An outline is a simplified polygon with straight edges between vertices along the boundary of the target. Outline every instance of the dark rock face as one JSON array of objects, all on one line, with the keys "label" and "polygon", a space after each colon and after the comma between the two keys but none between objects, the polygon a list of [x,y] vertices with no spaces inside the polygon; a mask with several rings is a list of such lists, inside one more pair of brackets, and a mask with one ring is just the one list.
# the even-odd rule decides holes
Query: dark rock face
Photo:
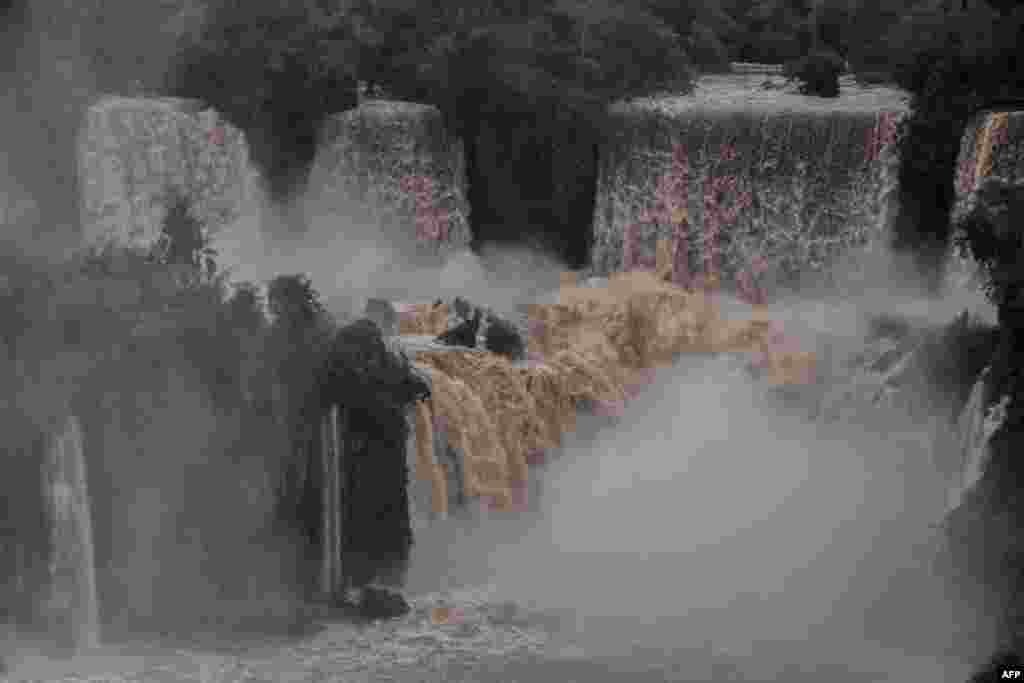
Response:
[{"label": "dark rock face", "polygon": [[[997,680],[1002,668],[1014,668],[1006,653],[1024,653],[1024,510],[1024,467],[1019,456],[1024,450],[1024,279],[1020,265],[1024,256],[1024,245],[1019,228],[1024,212],[1024,189],[1019,182],[1019,145],[1015,136],[1017,112],[985,114],[973,123],[963,141],[960,160],[967,170],[990,177],[979,187],[962,171],[958,184],[962,208],[957,210],[958,246],[977,261],[986,275],[988,296],[998,306],[999,326],[991,342],[976,346],[978,354],[991,347],[981,407],[987,417],[1000,414],[989,435],[978,481],[946,524],[949,571],[958,593],[989,620],[987,626],[997,633],[994,659],[971,680]],[[977,140],[985,140],[991,156],[975,158],[978,150],[987,151]],[[977,200],[970,212],[966,197],[973,193]],[[1003,124],[1005,139],[996,141],[999,126]]]},{"label": "dark rock face", "polygon": [[464,132],[470,216],[475,247],[490,244],[531,244],[556,254],[575,270],[587,265],[593,241],[591,225],[595,204],[598,175],[598,134],[580,115],[558,110],[545,112],[538,118],[537,113],[516,111],[507,106],[497,111],[467,113],[472,120]]},{"label": "dark rock face", "polygon": [[325,408],[333,404],[341,405],[392,419],[397,415],[402,416],[406,406],[429,397],[430,390],[424,379],[413,370],[408,358],[392,349],[385,343],[381,328],[372,320],[360,319],[342,328],[333,340],[327,363],[321,376],[321,403]]},{"label": "dark rock face", "polygon": [[366,586],[347,595],[337,597],[331,605],[347,618],[362,621],[374,621],[400,618],[411,612],[411,607],[402,595],[396,591],[378,586]]},{"label": "dark rock face", "polygon": [[[341,564],[347,586],[361,590],[374,583],[402,586],[413,540],[408,494],[407,446],[409,441],[409,426],[406,416],[408,405],[430,397],[429,381],[417,372],[405,354],[385,342],[380,327],[372,320],[362,319],[343,327],[332,341],[326,364],[320,376],[320,403],[324,411],[337,404],[344,415],[342,458],[343,481],[341,539]],[[388,614],[399,610],[397,601],[371,592],[367,609],[374,613]],[[319,520],[319,491],[309,491],[305,497],[310,502],[309,515]]]},{"label": "dark rock face", "polygon": [[513,360],[520,360],[526,357],[527,343],[524,334],[511,322],[492,314],[488,315],[487,323],[484,333],[484,345],[487,350],[497,354],[505,356]]},{"label": "dark rock face", "polygon": [[1006,418],[1001,427],[992,435],[990,460],[980,487],[984,496],[975,505],[986,525],[986,534],[996,537],[979,548],[971,548],[970,552],[985,556],[981,575],[989,587],[997,591],[1001,608],[1000,621],[1001,638],[1014,652],[1024,652],[1024,596],[1020,593],[1024,582],[1024,498],[1020,493],[1024,484],[1024,467],[1020,459],[1024,449],[1024,362],[1021,345],[1024,341],[1024,330],[1004,330],[1004,337],[994,359],[992,384],[987,403],[991,406],[1003,396],[1009,396]]},{"label": "dark rock face", "polygon": [[441,344],[471,348],[478,348],[481,344],[486,350],[514,360],[522,360],[526,355],[527,344],[525,332],[513,322],[497,315],[494,311],[476,306],[460,296],[453,301],[452,307],[457,317],[461,322],[437,337],[436,341]]},{"label": "dark rock face", "polygon": [[[990,362],[998,337],[998,330],[982,321],[970,317],[965,312],[943,327],[931,327],[907,318],[889,315],[875,316],[868,321],[869,330],[865,348],[848,359],[847,367],[854,377],[852,388],[841,384],[846,394],[868,392],[867,398],[877,405],[894,401],[905,408],[924,415],[945,415],[953,425],[966,404],[973,385],[984,367]],[[826,405],[824,414],[833,414],[833,410]]]},{"label": "dark rock face", "polygon": [[986,652],[995,652],[991,660],[971,681],[997,680],[1002,668],[1020,668],[1008,665],[1010,653],[1024,653],[1024,595],[1020,592],[1024,582],[1024,496],[1020,495],[1024,481],[1020,455],[1024,450],[1024,355],[1020,347],[1024,342],[1024,331],[1003,325],[999,332],[998,345],[985,376],[983,410],[990,415],[1000,413],[998,406],[1006,407],[1000,422],[988,439],[986,457],[977,483],[966,493],[960,506],[951,512],[944,525],[946,548],[940,567],[949,582],[951,595],[970,607],[980,618],[974,630],[990,634],[980,639],[978,645]]},{"label": "dark rock face", "polygon": [[471,318],[466,319],[437,337],[437,341],[442,344],[450,346],[458,346],[470,348],[476,348],[477,342],[477,338],[483,315],[481,310],[477,309],[473,313]]},{"label": "dark rock face", "polygon": [[50,522],[42,494],[44,481],[40,465],[41,451],[44,447],[44,437],[26,424],[23,432],[17,428],[23,426],[9,415],[3,415],[9,441],[0,452],[0,532],[0,623],[12,623],[23,629],[36,627],[39,619],[39,603],[49,582],[49,564],[52,552],[50,541]]},{"label": "dark rock face", "polygon": [[974,382],[991,358],[998,340],[998,330],[970,319],[966,310],[948,326],[926,341],[923,350],[924,367],[931,384],[939,390],[941,396],[952,404],[951,417],[957,416],[965,404]]},{"label": "dark rock face", "polygon": [[373,620],[398,618],[410,613],[410,607],[407,601],[399,593],[386,589],[373,586],[369,586],[364,590],[360,604],[360,613],[363,618]]},{"label": "dark rock face", "polygon": [[1006,680],[1003,676],[1003,672],[1009,670],[1021,670],[1024,666],[1024,660],[1020,655],[1010,652],[997,655],[980,671],[972,676],[968,683],[994,683],[997,681]]},{"label": "dark rock face", "polygon": [[405,448],[408,441],[404,432],[398,432],[386,423],[375,423],[372,415],[350,411],[350,430],[345,457],[345,477],[348,484],[345,493],[345,523],[342,530],[342,563],[348,584],[354,587],[364,587],[382,577],[389,577],[392,583],[401,583],[413,541],[408,496],[408,475]]}]

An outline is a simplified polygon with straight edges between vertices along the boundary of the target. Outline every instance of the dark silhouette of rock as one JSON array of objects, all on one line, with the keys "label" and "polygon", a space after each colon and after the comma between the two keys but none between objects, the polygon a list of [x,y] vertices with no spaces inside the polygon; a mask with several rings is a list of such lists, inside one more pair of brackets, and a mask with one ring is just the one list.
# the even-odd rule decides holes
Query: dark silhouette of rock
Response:
[{"label": "dark silhouette of rock", "polygon": [[400,618],[410,612],[410,606],[403,596],[398,592],[374,586],[369,586],[363,590],[362,599],[360,603],[360,615],[365,619],[372,620]]},{"label": "dark silhouette of rock", "polygon": [[379,417],[401,415],[405,406],[430,397],[430,388],[422,376],[414,370],[408,358],[390,348],[385,342],[379,325],[368,318],[362,318],[340,329],[332,341],[326,363],[321,372],[321,403],[324,408],[337,404],[369,411]]},{"label": "dark silhouette of rock", "polygon": [[520,360],[525,358],[527,345],[523,333],[511,322],[489,312],[484,333],[484,346],[488,351],[505,356],[513,360]]},{"label": "dark silhouette of rock", "polygon": [[456,297],[453,302],[453,309],[458,317],[464,320],[469,320],[475,308],[468,301],[461,297]]},{"label": "dark silhouette of rock", "polygon": [[1024,668],[1024,660],[1020,655],[1013,653],[1000,653],[992,658],[986,666],[980,671],[972,675],[968,683],[992,683],[1006,679],[1003,675],[1003,671],[1018,671]]},{"label": "dark silhouette of rock", "polygon": [[[413,540],[407,493],[408,477],[406,453],[409,431],[406,410],[409,405],[430,396],[429,381],[414,369],[405,354],[385,343],[379,327],[371,320],[361,319],[341,328],[332,341],[326,364],[320,374],[321,384],[320,408],[327,410],[331,405],[340,405],[343,421],[343,477],[341,539],[341,561],[346,585],[361,590],[389,575],[395,577],[394,584],[400,586]],[[395,611],[371,591],[369,609],[372,613]],[[307,497],[316,504],[309,509],[312,522],[319,525],[319,496],[314,492]]]},{"label": "dark silhouette of rock", "polygon": [[409,613],[411,608],[406,600],[399,592],[378,586],[369,585],[357,590],[354,594],[339,596],[332,602],[332,607],[339,611],[341,615],[349,619],[371,621],[393,619],[399,618]]},{"label": "dark silhouette of rock", "polygon": [[460,346],[470,348],[476,348],[477,337],[482,320],[482,312],[478,309],[472,314],[472,318],[464,320],[454,327],[439,335],[436,339],[439,343],[450,346]]}]

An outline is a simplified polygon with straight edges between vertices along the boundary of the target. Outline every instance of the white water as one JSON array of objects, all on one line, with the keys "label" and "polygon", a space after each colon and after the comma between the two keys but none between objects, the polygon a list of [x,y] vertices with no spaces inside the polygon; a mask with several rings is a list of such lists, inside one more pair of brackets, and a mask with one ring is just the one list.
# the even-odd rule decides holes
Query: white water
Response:
[{"label": "white water", "polygon": [[324,479],[323,492],[323,546],[321,588],[324,595],[329,597],[339,595],[343,587],[342,547],[343,499],[343,442],[340,437],[339,422],[341,412],[338,406],[333,406],[321,424],[322,474]]},{"label": "white water", "polygon": [[50,506],[53,524],[53,557],[51,562],[52,590],[49,609],[58,620],[65,621],[77,650],[95,648],[99,643],[99,604],[97,590],[93,531],[81,426],[76,416],[69,416],[53,436],[46,450],[44,468],[47,489],[44,493]]},{"label": "white water", "polygon": [[986,382],[990,369],[986,368],[974,384],[968,402],[961,412],[958,422],[958,432],[961,439],[957,445],[960,458],[962,475],[954,481],[949,493],[949,510],[953,511],[963,503],[968,493],[976,486],[983,476],[990,458],[989,441],[1005,420],[1009,397],[1004,395],[994,406],[986,408],[985,403]]}]

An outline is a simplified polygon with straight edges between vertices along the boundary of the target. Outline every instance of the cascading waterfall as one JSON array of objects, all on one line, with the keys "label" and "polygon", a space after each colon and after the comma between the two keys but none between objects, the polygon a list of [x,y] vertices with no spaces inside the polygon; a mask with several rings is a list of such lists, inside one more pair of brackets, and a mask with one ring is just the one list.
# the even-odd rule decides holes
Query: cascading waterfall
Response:
[{"label": "cascading waterfall", "polygon": [[344,483],[342,424],[343,414],[338,406],[334,404],[323,419],[321,425],[321,454],[323,481],[322,505],[323,523],[321,587],[324,595],[330,597],[339,595],[344,588],[344,578],[342,560],[343,497]]},{"label": "cascading waterfall", "polygon": [[[1019,143],[1009,132],[1011,123],[1019,116],[1019,112],[996,111],[979,114],[966,126],[961,142],[955,182],[956,198],[950,219],[956,226],[978,205],[978,191],[988,178],[1016,181],[1020,179]],[[967,403],[959,415],[957,426],[958,441],[956,445],[962,468],[949,491],[949,510],[950,514],[963,504],[967,495],[981,480],[989,463],[990,455],[989,441],[1004,421],[1010,397],[1005,395],[993,405],[986,405],[986,386],[991,380],[992,367],[988,366],[978,375]],[[955,253],[948,278],[952,287],[978,289],[979,275],[978,264],[968,257]]]},{"label": "cascading waterfall", "polygon": [[880,186],[891,182],[889,175],[902,106],[873,111],[865,109],[806,111],[767,108],[762,111],[718,103],[711,107],[686,101],[659,103],[652,101],[617,107],[614,112],[621,126],[603,149],[594,220],[593,271],[599,275],[653,263],[657,240],[670,239],[676,260],[698,275],[712,266],[726,286],[761,259],[777,283],[795,284],[810,271],[826,274],[829,260],[845,250],[874,240],[879,226],[890,222],[891,201],[878,202]]},{"label": "cascading waterfall", "polygon": [[49,609],[64,625],[75,647],[80,650],[97,646],[99,642],[99,613],[90,501],[88,490],[81,424],[75,416],[69,416],[47,444],[44,459],[44,495],[48,503],[52,517],[52,536],[53,552],[50,566],[51,588]]},{"label": "cascading waterfall", "polygon": [[962,465],[962,474],[953,484],[949,493],[949,509],[950,513],[963,504],[968,493],[976,486],[983,476],[990,458],[989,444],[992,436],[1006,419],[1009,396],[1003,396],[1000,401],[991,406],[987,406],[985,401],[986,385],[991,369],[987,367],[980,375],[974,384],[969,400],[959,416],[957,430],[960,437],[958,446]]}]

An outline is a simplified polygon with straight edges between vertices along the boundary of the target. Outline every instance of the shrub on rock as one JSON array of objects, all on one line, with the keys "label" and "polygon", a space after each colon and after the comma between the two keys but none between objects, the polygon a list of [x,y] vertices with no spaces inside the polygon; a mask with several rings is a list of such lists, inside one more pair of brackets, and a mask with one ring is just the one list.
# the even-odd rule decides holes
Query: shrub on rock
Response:
[{"label": "shrub on rock", "polygon": [[487,320],[487,325],[484,332],[484,345],[487,350],[497,354],[505,356],[513,360],[519,360],[526,357],[526,338],[523,332],[512,322],[489,313]]},{"label": "shrub on rock", "polygon": [[799,60],[787,64],[785,70],[786,75],[800,82],[800,93],[824,97],[837,97],[839,93],[839,77],[843,72],[845,67],[843,58],[833,51],[814,51]]}]

